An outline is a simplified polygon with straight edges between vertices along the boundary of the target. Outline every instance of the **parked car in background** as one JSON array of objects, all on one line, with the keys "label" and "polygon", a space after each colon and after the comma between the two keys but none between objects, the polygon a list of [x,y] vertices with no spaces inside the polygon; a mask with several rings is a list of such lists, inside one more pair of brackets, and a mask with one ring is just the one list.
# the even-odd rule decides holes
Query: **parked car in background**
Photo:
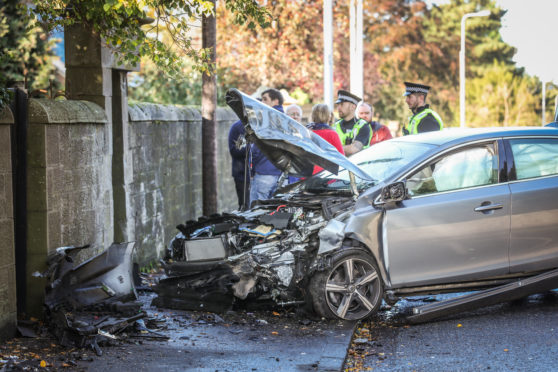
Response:
[{"label": "parked car in background", "polygon": [[280,305],[308,304],[320,315],[329,318],[362,319],[376,312],[383,300],[393,304],[398,298],[415,294],[450,292],[491,287],[558,267],[558,128],[512,128],[453,129],[397,138],[377,144],[347,160],[326,142],[286,116],[233,89],[227,96],[227,101],[245,125],[248,140],[257,144],[277,166],[297,176],[308,177],[315,163],[327,170],[277,192],[273,199],[255,202],[249,210],[226,213],[178,225],[180,232],[170,243],[165,266],[169,278],[160,282],[162,302],[185,308],[230,306],[235,301],[270,301]]}]

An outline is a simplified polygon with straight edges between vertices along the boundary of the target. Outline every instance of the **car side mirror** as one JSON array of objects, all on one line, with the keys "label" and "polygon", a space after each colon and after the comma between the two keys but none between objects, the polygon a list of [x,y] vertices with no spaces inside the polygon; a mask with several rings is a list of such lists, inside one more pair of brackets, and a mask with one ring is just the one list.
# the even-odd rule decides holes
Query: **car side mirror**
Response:
[{"label": "car side mirror", "polygon": [[386,203],[403,201],[407,198],[408,194],[405,181],[400,181],[388,185],[383,188],[381,192],[380,199],[381,202]]}]

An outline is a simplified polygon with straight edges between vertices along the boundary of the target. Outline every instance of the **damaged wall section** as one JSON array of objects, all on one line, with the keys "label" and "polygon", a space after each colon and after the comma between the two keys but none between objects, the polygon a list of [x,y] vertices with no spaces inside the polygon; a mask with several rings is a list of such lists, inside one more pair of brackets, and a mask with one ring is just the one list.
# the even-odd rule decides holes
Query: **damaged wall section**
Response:
[{"label": "damaged wall section", "polygon": [[[111,177],[111,136],[104,110],[94,103],[83,101],[56,101],[45,99],[30,99],[29,104],[28,162],[28,204],[27,277],[31,278],[32,273],[45,271],[47,254],[58,247],[68,245],[80,245],[91,244],[97,254],[113,243],[113,203]],[[27,308],[30,312],[39,315],[42,308],[44,284],[40,278],[29,279],[26,290]]]},{"label": "damaged wall section", "polygon": [[[126,186],[129,193],[128,211],[127,215],[135,218],[134,229],[138,262],[142,265],[160,258],[168,241],[177,233],[175,225],[188,219],[193,219],[202,214],[202,179],[201,114],[198,108],[144,103],[129,106],[129,146],[128,150],[130,162],[133,167],[132,178]],[[218,192],[218,210],[229,210],[238,208],[230,167],[231,162],[228,147],[228,134],[230,126],[239,119],[229,108],[217,108],[218,135],[217,142],[218,175],[219,179]]]},{"label": "damaged wall section", "polygon": [[4,110],[0,109],[0,258],[0,342],[12,337],[15,335],[17,317],[16,300],[15,263],[14,240],[14,229],[12,180],[13,176],[12,171],[11,142],[11,126],[14,125],[14,117],[9,109],[5,106]]}]

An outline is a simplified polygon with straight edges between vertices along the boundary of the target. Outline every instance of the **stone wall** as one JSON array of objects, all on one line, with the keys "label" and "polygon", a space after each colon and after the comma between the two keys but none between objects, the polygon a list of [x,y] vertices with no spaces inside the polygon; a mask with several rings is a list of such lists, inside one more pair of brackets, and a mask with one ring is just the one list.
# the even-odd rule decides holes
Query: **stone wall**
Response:
[{"label": "stone wall", "polygon": [[14,118],[11,112],[8,108],[4,108],[4,110],[0,109],[0,258],[0,342],[12,337],[15,335],[17,317],[16,298],[15,265],[14,238],[13,203],[12,182],[11,141],[11,126],[14,125]]},{"label": "stone wall", "polygon": [[[187,220],[199,217],[202,213],[202,158],[201,115],[199,109],[144,103],[129,107],[128,150],[128,162],[133,168],[131,180],[126,185],[128,197],[128,216],[134,216],[134,234],[136,238],[137,259],[141,266],[161,257],[168,242],[177,232],[175,226]],[[219,108],[217,112],[218,128],[217,142],[218,160],[218,210],[230,210],[237,208],[237,201],[230,169],[231,164],[227,141],[229,128],[238,119],[232,110]]]},{"label": "stone wall", "polygon": [[113,208],[111,174],[111,133],[103,109],[93,103],[84,101],[54,101],[46,99],[30,99],[29,105],[27,195],[28,238],[27,247],[27,308],[33,312],[42,308],[44,282],[32,277],[31,273],[45,270],[47,253],[60,246],[91,244],[93,248],[86,253],[88,256],[97,253],[110,246],[113,241]]},{"label": "stone wall", "polygon": [[[55,101],[44,99],[29,99],[29,112],[27,163],[27,250],[25,299],[29,315],[41,316],[44,281],[31,275],[37,271],[45,271],[47,254],[59,246],[92,244],[93,248],[83,252],[80,259],[84,260],[110,246],[115,236],[114,216],[115,212],[112,167],[113,151],[125,160],[126,176],[124,186],[126,216],[131,216],[132,236],[136,242],[137,262],[143,266],[162,257],[166,245],[177,232],[176,225],[202,215],[202,158],[201,117],[199,109],[149,104],[139,104],[130,108],[126,134],[125,148],[113,148],[113,134],[103,109],[94,103],[83,101]],[[10,128],[14,118],[9,114],[0,115],[0,255],[0,331],[5,327],[15,329],[16,312],[14,230],[10,142]],[[227,144],[229,128],[238,119],[231,109],[219,108],[217,112],[218,204],[219,211],[237,209],[237,200],[230,166],[231,162]]]}]

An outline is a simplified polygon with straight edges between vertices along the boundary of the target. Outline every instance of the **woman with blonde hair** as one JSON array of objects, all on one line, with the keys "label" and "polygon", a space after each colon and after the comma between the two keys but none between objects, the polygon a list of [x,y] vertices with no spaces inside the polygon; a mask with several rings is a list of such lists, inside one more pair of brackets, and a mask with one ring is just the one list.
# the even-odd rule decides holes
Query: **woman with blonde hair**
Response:
[{"label": "woman with blonde hair", "polygon": [[[312,121],[308,126],[308,128],[334,146],[340,153],[344,155],[344,152],[342,144],[338,134],[328,123],[330,120],[331,112],[326,104],[316,104],[312,109],[311,119]],[[324,169],[318,166],[314,166],[313,175]]]}]

